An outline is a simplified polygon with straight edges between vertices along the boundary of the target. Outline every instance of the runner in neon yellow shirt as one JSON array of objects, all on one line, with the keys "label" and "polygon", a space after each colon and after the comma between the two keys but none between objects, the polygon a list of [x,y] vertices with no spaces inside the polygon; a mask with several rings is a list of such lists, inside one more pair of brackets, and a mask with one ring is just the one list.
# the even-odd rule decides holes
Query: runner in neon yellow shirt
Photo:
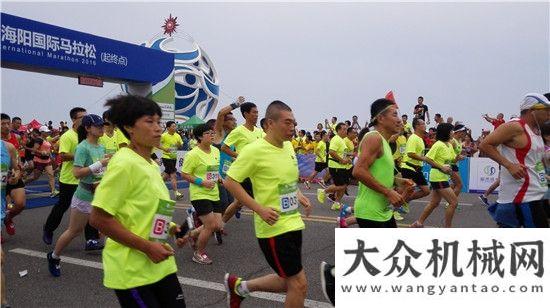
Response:
[{"label": "runner in neon yellow shirt", "polygon": [[166,124],[166,132],[162,133],[159,150],[160,149],[163,151],[162,160],[164,167],[163,179],[165,180],[169,179],[170,180],[175,197],[178,200],[183,198],[183,194],[178,191],[177,186],[177,171],[176,167],[177,159],[177,150],[183,146],[183,141],[180,135],[176,132],[177,127],[174,121],[168,121]]},{"label": "runner in neon yellow shirt", "polygon": [[338,123],[335,128],[337,133],[330,141],[329,150],[328,165],[330,174],[334,183],[325,189],[321,188],[317,190],[317,198],[319,202],[324,203],[326,198],[326,194],[330,194],[334,193],[335,197],[331,210],[340,210],[341,205],[340,202],[344,194],[346,187],[349,183],[349,176],[348,167],[352,162],[347,154],[348,150],[344,139],[347,135],[347,125],[344,123]]},{"label": "runner in neon yellow shirt", "polygon": [[[329,141],[329,137],[326,131],[322,130],[321,133],[317,132],[314,133],[317,144],[314,151],[315,157],[316,155],[315,161],[315,165],[314,170],[310,176],[306,180],[304,183],[307,189],[310,189],[310,184],[312,180],[316,177],[316,175],[324,170],[328,168],[327,159],[327,144]],[[321,178],[321,183],[324,187],[324,184]]]},{"label": "runner in neon yellow shirt", "polygon": [[[174,257],[174,251],[167,242],[169,234],[173,234],[180,229],[171,223],[175,202],[170,199],[170,195],[158,170],[158,166],[151,158],[152,148],[159,147],[162,130],[160,123],[162,112],[159,106],[151,99],[130,95],[125,95],[107,101],[106,106],[110,107],[111,120],[130,140],[130,145],[119,150],[112,158],[100,184],[95,191],[90,222],[108,237],[102,258],[105,286],[114,290],[121,306],[126,307],[146,306],[151,307],[184,307],[185,303],[182,290],[176,274],[177,269]],[[185,245],[185,240],[180,238],[178,245]]]},{"label": "runner in neon yellow shirt", "polygon": [[456,207],[459,200],[449,184],[450,174],[452,174],[451,164],[455,161],[456,156],[451,141],[453,125],[448,123],[443,123],[438,125],[436,135],[437,140],[426,155],[427,158],[431,159],[434,163],[430,172],[430,183],[432,188],[431,199],[424,209],[418,220],[413,223],[410,227],[423,227],[425,221],[438,205],[443,198],[450,204],[445,210],[445,216],[444,227],[450,228],[452,225],[452,221]]},{"label": "runner in neon yellow shirt", "polygon": [[451,143],[453,146],[453,150],[455,153],[455,159],[451,166],[453,172],[451,176],[452,184],[452,188],[457,198],[461,192],[463,184],[459,171],[458,162],[466,158],[462,154],[462,144],[467,133],[467,128],[462,124],[457,124],[453,129],[453,138],[451,139]]},{"label": "runner in neon yellow shirt", "polygon": [[[265,138],[247,146],[239,155],[228,171],[228,177],[225,184],[227,188],[237,199],[254,212],[254,222],[256,235],[267,262],[278,275],[272,274],[246,281],[234,275],[225,274],[225,284],[230,307],[239,307],[241,302],[250,292],[265,291],[276,293],[286,292],[285,307],[303,307],[307,288],[306,276],[302,266],[301,250],[302,242],[302,231],[305,227],[298,208],[299,204],[303,206],[308,217],[311,210],[311,202],[298,190],[298,163],[290,141],[294,132],[295,120],[291,110],[287,105],[276,100],[269,105],[266,112],[267,134]],[[248,194],[240,183],[246,178],[251,178],[254,194],[254,199]]]},{"label": "runner in neon yellow shirt", "polygon": [[408,198],[407,202],[425,197],[430,194],[430,192],[427,181],[422,171],[423,162],[431,163],[429,162],[431,161],[424,156],[425,146],[423,139],[426,133],[426,124],[421,118],[414,118],[412,124],[415,132],[407,140],[401,166],[401,173],[403,177],[414,181],[419,190],[415,192]]},{"label": "runner in neon yellow shirt", "polygon": [[214,232],[221,230],[222,226],[222,216],[223,208],[220,202],[218,183],[221,180],[219,170],[220,158],[220,154],[218,149],[212,145],[215,133],[208,124],[202,124],[193,129],[193,134],[198,142],[197,146],[186,154],[182,169],[182,177],[190,183],[190,200],[192,205],[204,225],[194,230],[191,234],[192,238],[197,238],[195,249],[192,260],[197,263],[202,264],[211,264],[212,260],[208,256],[205,251],[206,244]]},{"label": "runner in neon yellow shirt", "polygon": [[[264,137],[264,131],[256,126],[258,119],[258,113],[257,106],[250,102],[246,102],[240,105],[240,111],[245,120],[245,123],[236,127],[228,134],[223,142],[222,141],[221,152],[226,154],[232,159],[237,158],[239,153],[247,146]],[[226,221],[236,213],[239,213],[243,205],[239,202],[232,202],[231,205],[226,208],[224,216]],[[253,195],[252,185],[250,179],[244,179],[242,184],[249,195]],[[231,164],[233,162],[229,161],[227,163]]]},{"label": "runner in neon yellow shirt", "polygon": [[109,120],[108,110],[103,113],[104,133],[99,139],[98,142],[105,147],[106,154],[114,154],[120,148],[119,141],[120,138],[117,135],[115,128]]}]

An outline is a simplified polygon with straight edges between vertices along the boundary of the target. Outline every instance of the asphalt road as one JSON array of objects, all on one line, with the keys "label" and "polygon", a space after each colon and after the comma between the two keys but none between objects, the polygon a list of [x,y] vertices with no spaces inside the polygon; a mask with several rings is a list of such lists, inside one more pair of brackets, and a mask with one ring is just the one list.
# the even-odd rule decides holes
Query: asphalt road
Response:
[{"label": "asphalt road", "polygon": [[[62,260],[62,277],[56,278],[49,275],[45,256],[53,247],[44,244],[41,239],[43,224],[51,208],[49,205],[26,210],[15,219],[17,233],[13,236],[3,235],[6,241],[2,246],[5,256],[4,270],[6,277],[8,300],[12,307],[102,307],[119,307],[114,292],[102,287],[101,253],[84,252],[84,236],[74,240],[64,253]],[[228,272],[251,278],[272,272],[264,259],[254,235],[252,217],[250,211],[244,211],[242,218],[231,220],[226,226],[227,235],[222,246],[216,245],[213,238],[207,246],[207,251],[213,261],[213,265],[200,265],[191,261],[192,251],[187,247],[177,250],[176,256],[178,272],[188,307],[225,307],[225,293],[222,285],[224,274]],[[330,210],[330,203],[318,204],[315,195],[316,189],[307,190],[303,189],[314,205],[314,211],[311,217],[305,218],[306,228],[303,234],[303,261],[309,284],[306,305],[310,307],[328,307],[320,288],[319,265],[322,260],[334,263],[334,234],[336,212]],[[495,227],[494,223],[475,195],[463,194],[460,198],[460,210],[455,214],[454,227]],[[260,293],[244,301],[243,307],[281,307],[285,296]],[[411,212],[399,223],[399,227],[406,227],[419,216],[428,199],[411,202]],[[39,192],[44,186],[39,182],[33,186],[28,187],[30,200],[39,197],[42,205],[55,202],[56,198],[49,199]],[[425,223],[426,227],[441,227],[443,220],[443,203]],[[178,202],[175,218],[175,222],[182,222],[185,217],[185,208],[189,205],[186,198]],[[64,220],[56,232],[54,240],[66,229],[69,215],[65,215]],[[349,190],[350,196],[345,197],[344,203],[352,204],[356,191],[356,186]],[[27,271],[26,276],[20,277],[20,271]]]}]

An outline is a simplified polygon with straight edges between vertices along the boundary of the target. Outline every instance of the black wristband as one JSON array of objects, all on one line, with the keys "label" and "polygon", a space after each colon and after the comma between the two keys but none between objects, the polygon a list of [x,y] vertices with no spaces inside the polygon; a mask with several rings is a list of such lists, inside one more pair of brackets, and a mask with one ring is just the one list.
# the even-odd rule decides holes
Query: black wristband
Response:
[{"label": "black wristband", "polygon": [[239,107],[238,103],[234,102],[236,103],[231,103],[230,106],[232,109],[233,110]]}]

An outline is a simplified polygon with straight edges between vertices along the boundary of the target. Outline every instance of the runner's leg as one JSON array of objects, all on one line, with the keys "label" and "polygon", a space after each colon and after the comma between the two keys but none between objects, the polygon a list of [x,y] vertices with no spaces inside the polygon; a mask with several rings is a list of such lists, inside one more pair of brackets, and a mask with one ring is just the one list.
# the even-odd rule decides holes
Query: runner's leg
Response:
[{"label": "runner's leg", "polygon": [[431,199],[424,209],[419,219],[418,220],[419,223],[423,225],[425,221],[439,204],[442,198],[438,191],[438,190],[433,189],[431,195]]},{"label": "runner's leg", "polygon": [[450,188],[446,188],[444,189],[440,189],[438,192],[442,198],[444,198],[449,204],[449,205],[445,210],[445,220],[444,227],[449,228],[452,226],[452,221],[456,208],[458,204],[458,198],[454,191]]},{"label": "runner's leg", "polygon": [[55,256],[59,257],[65,247],[69,245],[72,240],[80,234],[81,234],[85,227],[87,223],[89,218],[89,214],[80,211],[74,208],[72,208],[70,212],[70,216],[69,225],[67,229],[59,238],[56,243],[54,251]]}]

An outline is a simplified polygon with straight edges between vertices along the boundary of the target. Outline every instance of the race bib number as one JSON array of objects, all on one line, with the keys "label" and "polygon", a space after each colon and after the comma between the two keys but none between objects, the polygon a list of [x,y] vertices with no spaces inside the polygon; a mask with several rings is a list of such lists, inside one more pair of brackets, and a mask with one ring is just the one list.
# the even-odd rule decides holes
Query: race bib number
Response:
[{"label": "race bib number", "polygon": [[219,179],[220,178],[219,173],[219,166],[215,165],[209,165],[211,166],[207,166],[206,179],[207,180],[217,182]]},{"label": "race bib number", "polygon": [[173,212],[174,214],[175,201],[169,200],[165,200],[159,199],[156,212],[154,216],[151,224],[151,228],[149,238],[152,241],[162,242],[166,242],[168,238],[169,232],[169,227],[172,220]]},{"label": "race bib number", "polygon": [[289,184],[279,184],[278,188],[279,192],[280,200],[280,209],[281,213],[285,213],[297,210],[298,206],[297,189],[297,183],[293,183]]},{"label": "race bib number", "polygon": [[9,173],[8,166],[3,164],[2,163],[1,170],[1,186],[3,190],[7,184],[8,176],[9,178]]},{"label": "race bib number", "polygon": [[545,169],[543,163],[541,162],[543,161],[539,162],[535,165],[535,171],[537,174],[539,181],[542,185],[547,185],[547,182]]}]

